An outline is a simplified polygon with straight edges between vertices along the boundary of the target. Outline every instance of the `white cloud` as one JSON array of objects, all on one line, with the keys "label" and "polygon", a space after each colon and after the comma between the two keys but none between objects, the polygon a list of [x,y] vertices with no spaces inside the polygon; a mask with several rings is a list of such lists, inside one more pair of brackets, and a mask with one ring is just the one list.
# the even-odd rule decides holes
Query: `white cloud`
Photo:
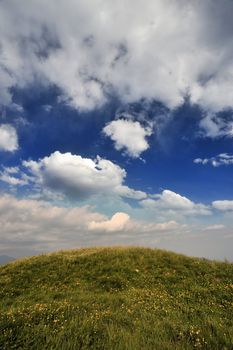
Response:
[{"label": "white cloud", "polygon": [[209,159],[205,158],[206,159],[197,158],[192,161],[196,164],[203,164],[204,165],[208,163]]},{"label": "white cloud", "polygon": [[17,174],[19,171],[19,167],[5,167],[4,169],[7,174]]},{"label": "white cloud", "polygon": [[[0,198],[0,219],[2,231],[6,230],[5,233],[13,232],[17,234],[25,231],[25,235],[29,234],[30,229],[34,228],[34,233],[38,230],[42,232],[44,228],[50,222],[52,227],[53,224],[56,231],[62,223],[63,226],[75,228],[78,225],[83,228],[89,223],[89,220],[102,220],[106,217],[100,214],[91,212],[90,208],[87,206],[80,208],[65,208],[54,206],[48,203],[31,199],[18,199],[10,195],[2,195]],[[46,235],[46,231],[42,233]]]},{"label": "white cloud", "polygon": [[204,228],[204,231],[210,231],[217,230],[221,230],[225,228],[225,225],[221,224],[213,224],[215,225],[210,225]]},{"label": "white cloud", "polygon": [[102,221],[99,222],[93,221],[88,225],[89,230],[97,230],[109,232],[122,231],[126,226],[129,221],[130,218],[128,214],[120,212],[114,214],[110,220]]},{"label": "white cloud", "polygon": [[129,198],[137,200],[141,200],[147,198],[147,194],[144,192],[139,190],[135,190],[126,186],[122,185],[117,188],[117,194],[123,197]]},{"label": "white cloud", "polygon": [[[69,153],[61,153],[57,151],[48,156],[37,161],[24,161],[23,165],[27,171],[27,175],[24,171],[17,170],[17,176],[12,176],[11,172],[11,168],[6,168],[1,174],[0,180],[4,181],[12,185],[30,185],[34,191],[34,198],[44,198],[56,201],[71,200],[84,200],[88,199],[106,210],[109,206],[114,207],[114,211],[120,210],[112,203],[117,203],[118,207],[122,207],[123,212],[125,210],[124,199],[129,198],[137,200],[141,208],[140,218],[150,212],[156,212],[160,221],[175,220],[180,220],[186,215],[211,215],[211,208],[201,203],[194,203],[189,199],[174,192],[169,190],[165,190],[160,194],[151,195],[139,190],[131,188],[124,184],[126,176],[126,171],[122,168],[108,160],[98,157],[94,160]],[[102,201],[108,203],[107,207],[103,205]],[[132,210],[131,206],[127,206],[128,210]]]},{"label": "white cloud", "polygon": [[15,129],[15,128],[8,124],[4,124],[0,125],[0,150],[5,151],[13,152],[17,150],[18,148],[18,140],[17,133]]},{"label": "white cloud", "polygon": [[37,161],[24,161],[23,164],[30,172],[34,179],[35,184],[42,189],[46,189],[60,193],[65,195],[69,198],[81,199],[85,199],[91,196],[100,195],[112,195],[138,199],[146,198],[147,197],[146,193],[132,189],[125,185],[124,182],[126,175],[126,171],[117,165],[108,160],[98,157],[93,160],[89,158],[83,158],[79,155],[73,155],[70,153],[62,153],[56,151],[49,156]]},{"label": "white cloud", "polygon": [[139,220],[131,219],[128,214],[122,213],[116,213],[110,220],[96,223],[94,222],[89,224],[89,229],[94,230],[99,230],[104,229],[107,231],[115,231],[123,230],[126,232],[133,232],[134,234],[138,234],[142,233],[155,235],[158,233],[168,232],[174,234],[174,232],[181,232],[187,226],[184,224],[180,224],[174,220],[159,222],[160,223],[152,222],[148,222],[144,220]]},{"label": "white cloud", "polygon": [[149,127],[144,128],[138,121],[134,121],[125,119],[119,119],[113,121],[109,123],[104,127],[103,131],[105,135],[110,137],[114,142],[115,148],[118,150],[125,150],[128,155],[134,158],[139,158],[140,154],[149,148],[149,145],[145,137],[152,135],[152,129]]},{"label": "white cloud", "polygon": [[212,206],[216,209],[220,210],[221,211],[233,211],[233,200],[219,200],[212,202]]},{"label": "white cloud", "polygon": [[213,138],[217,137],[222,136],[221,125],[219,121],[215,116],[211,114],[208,114],[201,120],[200,125],[201,129],[204,131],[206,136],[209,137]]},{"label": "white cloud", "polygon": [[215,167],[218,167],[224,165],[232,165],[233,163],[233,155],[231,155],[227,153],[222,153],[214,157],[201,159],[202,158],[198,158],[194,159],[194,163],[199,164],[205,165],[209,163],[210,164]]},{"label": "white cloud", "polygon": [[141,205],[145,208],[165,211],[168,210],[181,212],[182,214],[195,215],[210,215],[211,213],[210,209],[206,206],[200,203],[196,204],[187,198],[181,195],[169,190],[163,190],[162,194],[152,196],[156,199],[150,198],[140,201]]},{"label": "white cloud", "polygon": [[9,185],[16,186],[25,185],[29,183],[29,178],[26,174],[22,174],[20,173],[20,169],[17,167],[4,167],[4,169],[1,173],[0,171],[0,180],[9,184]]},{"label": "white cloud", "polygon": [[90,207],[86,206],[81,208],[66,208],[54,206],[42,201],[27,199],[18,199],[9,195],[0,196],[0,222],[1,230],[0,235],[1,249],[4,245],[14,247],[18,249],[30,248],[47,249],[51,248],[56,249],[60,246],[68,244],[72,247],[72,242],[78,243],[78,236],[80,240],[83,233],[87,232],[87,227],[90,221],[106,220],[106,217],[96,212],[92,212]]},{"label": "white cloud", "polygon": [[228,137],[232,137],[233,135],[233,122],[228,120],[225,120],[212,113],[207,113],[207,115],[200,121],[199,125],[202,131],[203,136],[206,136],[210,138],[217,138],[225,136]]},{"label": "white cloud", "polygon": [[212,0],[200,1],[192,0],[188,1],[150,0],[142,3],[138,0],[120,1],[72,0],[68,1],[45,0],[22,1],[10,0],[0,2],[0,29],[1,37],[0,80],[1,104],[11,104],[11,87],[27,87],[33,80],[38,79],[44,83],[56,84],[62,91],[64,100],[76,108],[91,109],[101,105],[107,100],[109,91],[113,91],[125,102],[137,101],[142,98],[159,100],[171,109],[184,102],[184,98],[188,93],[191,101],[215,112],[224,109],[233,107],[233,71],[232,54],[233,50],[232,37],[233,32],[232,21],[233,4],[231,0],[220,2]]},{"label": "white cloud", "polygon": [[[148,232],[154,232],[154,233],[158,232],[162,232],[167,231],[172,232],[174,231],[183,229],[185,226],[186,225],[182,225],[173,220],[170,220],[170,221],[158,223],[153,223],[147,224],[145,223],[143,227],[143,231]],[[142,226],[140,223],[139,226]],[[136,227],[138,226],[136,225],[135,225]],[[141,228],[142,230],[142,227]]]},{"label": "white cloud", "polygon": [[28,182],[25,180],[17,178],[18,177],[11,176],[8,174],[4,173],[0,173],[0,180],[9,184],[10,185],[16,186],[19,185],[26,185]]},{"label": "white cloud", "polygon": [[163,222],[159,223],[152,223],[131,219],[127,213],[121,212],[116,212],[110,219],[104,215],[97,212],[89,206],[69,208],[53,205],[41,200],[23,199],[19,199],[10,195],[0,195],[0,251],[12,251],[14,254],[21,255],[38,252],[44,252],[52,250],[71,248],[90,245],[98,245],[115,243],[119,244],[119,242],[130,244],[139,242],[150,236],[155,238],[158,233],[174,233],[182,230],[183,226],[174,221]]}]

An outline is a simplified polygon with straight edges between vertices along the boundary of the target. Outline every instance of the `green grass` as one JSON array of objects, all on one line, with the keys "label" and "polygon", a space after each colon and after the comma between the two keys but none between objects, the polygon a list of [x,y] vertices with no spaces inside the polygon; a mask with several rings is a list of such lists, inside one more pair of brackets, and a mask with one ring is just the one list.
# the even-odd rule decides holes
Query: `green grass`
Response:
[{"label": "green grass", "polygon": [[0,349],[55,349],[60,350],[64,349],[135,350],[216,349],[233,349],[233,264],[208,261],[203,259],[191,258],[159,250],[139,248],[91,248],[61,252],[34,257],[11,263],[0,268]]}]

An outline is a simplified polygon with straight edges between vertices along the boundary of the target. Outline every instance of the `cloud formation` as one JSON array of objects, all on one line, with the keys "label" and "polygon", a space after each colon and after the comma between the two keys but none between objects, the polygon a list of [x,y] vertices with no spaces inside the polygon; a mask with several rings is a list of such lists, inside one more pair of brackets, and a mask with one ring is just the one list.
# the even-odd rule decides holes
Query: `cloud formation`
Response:
[{"label": "cloud formation", "polygon": [[165,211],[168,210],[182,213],[183,215],[187,214],[188,215],[210,215],[211,213],[210,208],[205,205],[200,203],[196,204],[187,198],[181,195],[169,190],[163,190],[161,194],[154,195],[153,198],[148,198],[140,202],[143,207],[154,210],[161,210]]},{"label": "cloud formation", "polygon": [[208,137],[213,139],[221,137],[229,137],[229,138],[233,137],[233,122],[232,115],[229,121],[229,119],[220,118],[219,116],[212,113],[207,113],[204,118],[200,121],[199,125],[201,129],[201,135],[204,136]]},{"label": "cloud formation", "polygon": [[126,171],[122,168],[110,161],[99,157],[93,160],[89,158],[84,158],[79,155],[74,155],[70,153],[63,153],[56,151],[49,156],[37,161],[24,161],[23,164],[28,170],[32,180],[35,184],[39,188],[57,192],[66,196],[70,199],[76,199],[83,200],[96,195],[103,195],[105,196],[112,195],[136,199],[142,199],[147,197],[146,193],[132,189],[123,184],[126,177]]},{"label": "cloud formation", "polygon": [[233,50],[232,39],[233,29],[231,15],[233,11],[233,4],[231,0],[224,0],[224,4],[213,0],[201,1],[192,0],[188,1],[151,0],[144,3],[138,0],[122,1],[70,0],[50,1],[40,0],[26,1],[9,0],[0,2],[0,29],[1,37],[0,80],[1,104],[10,104],[12,100],[12,87],[24,88],[37,79],[45,84],[54,84],[62,90],[62,99],[76,108],[85,109],[92,109],[104,104],[110,93],[115,92],[123,102],[134,102],[143,98],[160,101],[171,109],[183,103],[184,99],[189,95],[191,103],[197,103],[206,110],[217,111],[233,107],[233,64],[231,59]]},{"label": "cloud formation", "polygon": [[215,225],[210,225],[204,228],[203,230],[206,231],[222,230],[225,228],[225,225],[221,224],[213,224]]},{"label": "cloud formation", "polygon": [[219,201],[214,201],[212,204],[213,208],[217,209],[221,211],[233,211],[233,200],[217,200]]},{"label": "cloud formation", "polygon": [[4,124],[0,125],[0,151],[6,151],[13,152],[17,150],[18,148],[18,137],[15,128],[8,124]]},{"label": "cloud formation", "polygon": [[[186,197],[174,192],[170,190],[164,190],[159,194],[151,194],[131,188],[124,183],[126,178],[127,173],[124,169],[110,161],[97,156],[97,159],[84,158],[79,155],[74,155],[70,153],[62,153],[57,151],[48,156],[36,161],[32,160],[22,162],[23,167],[5,167],[0,174],[0,180],[7,183],[12,186],[19,186],[28,185],[33,194],[37,198],[45,198],[51,200],[55,200],[81,201],[89,199],[96,203],[103,200],[117,201],[118,205],[123,205],[124,199],[129,198],[137,201],[142,210],[155,212],[166,220],[170,217],[177,218],[181,218],[186,215],[194,216],[211,215],[211,207],[200,203],[195,203]],[[103,224],[108,226],[109,223]]]},{"label": "cloud formation", "polygon": [[29,179],[30,179],[27,175],[23,173],[21,175],[19,167],[3,167],[4,170],[0,172],[0,180],[10,185],[15,186],[21,186],[26,185],[29,183]]},{"label": "cloud formation", "polygon": [[99,222],[91,221],[89,225],[88,226],[89,230],[94,230],[99,231],[97,230],[109,232],[122,231],[126,226],[129,221],[130,218],[128,214],[120,212],[119,212],[115,214],[114,214],[110,220],[102,221]]},{"label": "cloud formation", "polygon": [[138,158],[141,154],[143,152],[149,148],[149,145],[145,137],[152,135],[152,129],[149,127],[143,127],[138,121],[134,121],[125,119],[119,119],[113,121],[109,123],[104,127],[103,131],[106,136],[110,137],[113,142],[116,149],[119,150],[126,150],[126,153],[133,158]]},{"label": "cloud formation", "polygon": [[26,249],[36,249],[41,250],[57,249],[68,244],[71,246],[73,241],[75,245],[82,239],[82,235],[86,233],[89,222],[94,221],[106,220],[105,216],[92,211],[90,207],[86,206],[79,208],[66,208],[55,206],[45,202],[31,199],[18,199],[9,195],[0,195],[0,222],[1,230],[0,235],[1,249],[8,248],[12,248],[20,250]]},{"label": "cloud formation", "polygon": [[[0,252],[9,251],[15,252],[19,255],[31,252],[44,252],[52,250],[78,247],[89,244],[99,245],[103,243],[119,242],[120,237],[123,237],[122,242],[130,243],[134,239],[143,239],[144,235],[152,233],[154,235],[157,233],[169,232],[173,233],[177,230],[182,230],[182,226],[174,221],[158,223],[152,223],[131,219],[127,213],[121,212],[115,213],[110,219],[106,216],[99,213],[89,206],[69,208],[53,205],[45,201],[29,199],[18,199],[11,195],[0,195]],[[118,233],[118,236],[112,235],[108,235],[108,233]]]},{"label": "cloud formation", "polygon": [[214,167],[218,167],[224,165],[232,165],[233,163],[233,155],[231,155],[227,153],[222,153],[214,157],[208,158],[197,158],[192,161],[196,164],[201,164],[203,165],[210,164]]}]

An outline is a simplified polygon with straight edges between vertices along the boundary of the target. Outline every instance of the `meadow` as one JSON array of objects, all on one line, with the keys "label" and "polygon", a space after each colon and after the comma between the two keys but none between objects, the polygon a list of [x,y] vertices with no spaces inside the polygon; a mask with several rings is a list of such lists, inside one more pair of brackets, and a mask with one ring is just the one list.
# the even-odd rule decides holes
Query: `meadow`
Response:
[{"label": "meadow", "polygon": [[65,251],[23,259],[0,267],[0,350],[15,349],[33,349],[38,350],[51,349],[84,350],[88,349],[103,350],[157,350],[195,349],[222,350],[233,349],[233,264],[193,258],[156,249],[119,247],[115,248],[93,248]]}]

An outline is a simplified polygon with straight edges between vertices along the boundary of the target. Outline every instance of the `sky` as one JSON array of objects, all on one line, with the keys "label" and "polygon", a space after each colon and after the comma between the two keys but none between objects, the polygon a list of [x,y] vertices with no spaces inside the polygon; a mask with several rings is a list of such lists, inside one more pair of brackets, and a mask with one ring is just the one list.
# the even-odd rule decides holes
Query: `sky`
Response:
[{"label": "sky", "polygon": [[155,247],[199,257],[233,261],[233,27],[233,0],[149,0],[142,2],[138,0],[30,0],[0,0],[0,254],[19,257],[85,246],[126,245]]}]

